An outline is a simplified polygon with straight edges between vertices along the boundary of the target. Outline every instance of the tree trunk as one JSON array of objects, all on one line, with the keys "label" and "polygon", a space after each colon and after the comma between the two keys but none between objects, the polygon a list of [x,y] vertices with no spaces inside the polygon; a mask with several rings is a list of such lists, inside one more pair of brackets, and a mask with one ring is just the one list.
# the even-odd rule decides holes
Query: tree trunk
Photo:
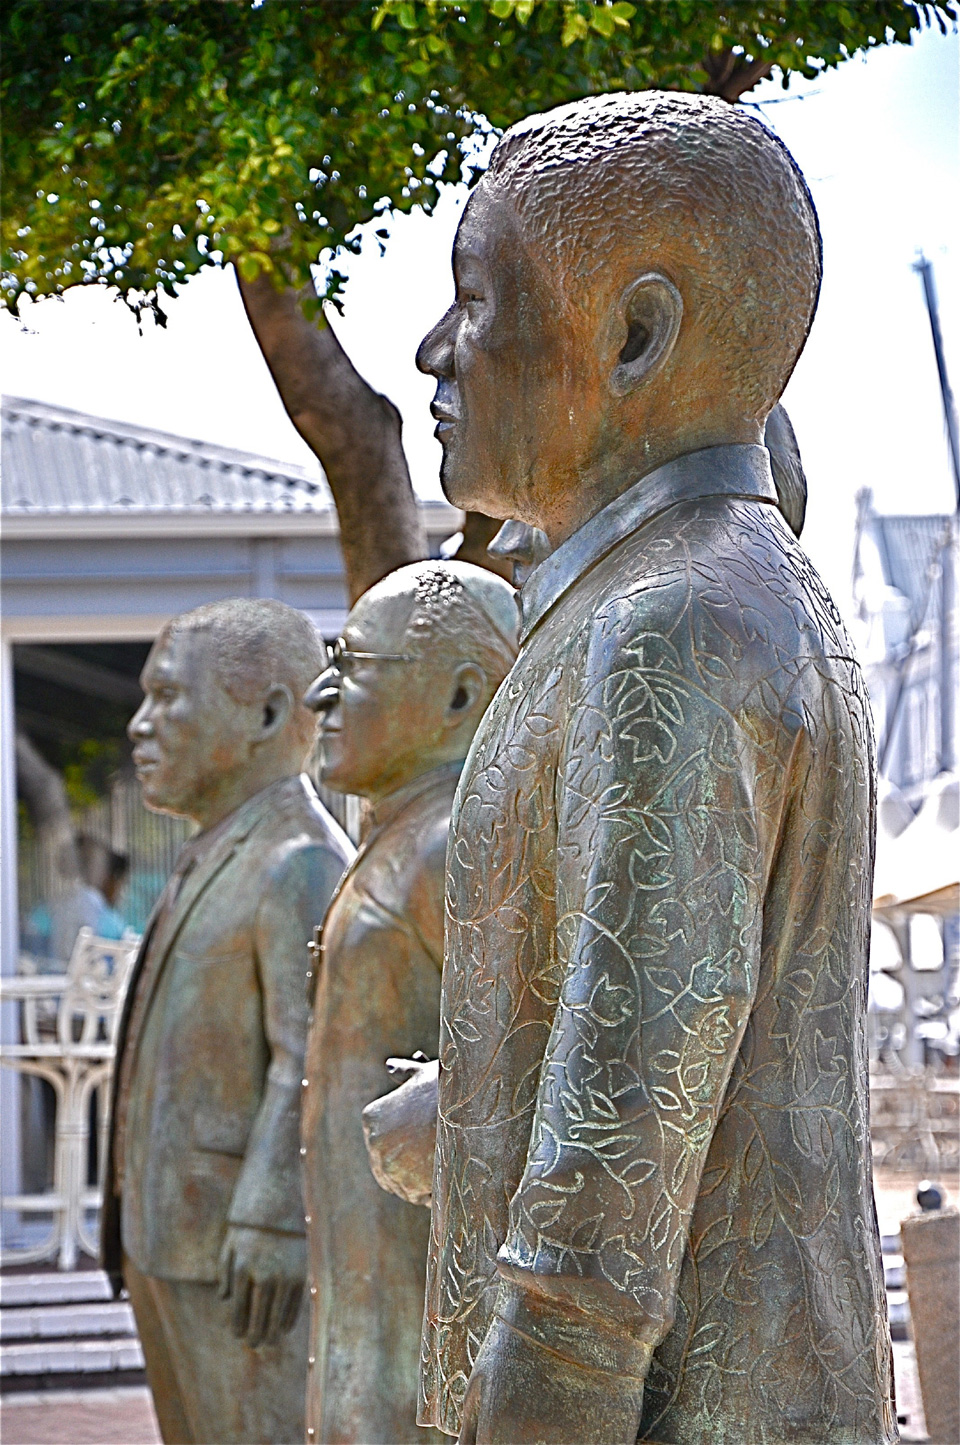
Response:
[{"label": "tree trunk", "polygon": [[426,537],[413,492],[401,440],[401,418],[395,406],[358,375],[329,324],[309,321],[301,308],[301,294],[290,289],[278,290],[265,274],[248,283],[237,275],[240,291],[250,324],[294,427],[321,462],[336,505],[340,523],[340,538],[350,602],[390,571],[427,556]]},{"label": "tree trunk", "polygon": [[719,52],[712,52],[706,57],[703,67],[709,79],[703,92],[716,95],[732,103],[737,101],[739,97],[771,74],[774,63],[761,60],[746,61],[731,50],[724,50]]},{"label": "tree trunk", "polygon": [[74,830],[62,775],[44,759],[24,733],[17,731],[15,737],[15,749],[17,790],[35,827],[54,870],[63,882],[74,881],[80,877]]}]

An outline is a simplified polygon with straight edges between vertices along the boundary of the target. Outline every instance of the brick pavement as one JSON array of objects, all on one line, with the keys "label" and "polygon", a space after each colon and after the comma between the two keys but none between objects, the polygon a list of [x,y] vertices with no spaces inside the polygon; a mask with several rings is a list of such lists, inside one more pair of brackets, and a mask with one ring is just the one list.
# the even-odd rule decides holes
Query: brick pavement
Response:
[{"label": "brick pavement", "polygon": [[161,1439],[153,1409],[149,1389],[145,1386],[100,1390],[69,1390],[6,1394],[0,1401],[0,1440],[3,1445],[160,1445]]}]

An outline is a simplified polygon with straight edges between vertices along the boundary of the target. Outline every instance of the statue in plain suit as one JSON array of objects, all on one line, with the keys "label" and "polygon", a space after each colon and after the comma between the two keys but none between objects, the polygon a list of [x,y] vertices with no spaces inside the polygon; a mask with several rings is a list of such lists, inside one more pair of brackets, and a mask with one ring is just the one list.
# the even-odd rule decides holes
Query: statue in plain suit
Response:
[{"label": "statue in plain suit", "polygon": [[313,744],[316,720],[300,699],[324,659],[324,646],[305,617],[277,601],[236,600],[212,604],[173,620],[156,641],[143,671],[144,702],[129,726],[136,769],[148,807],[194,819],[201,831],[187,843],[148,924],[133,975],[119,1033],[104,1201],[102,1259],[116,1289],[125,1284],[133,1305],[163,1438],[167,1442],[289,1442],[303,1440],[307,1339],[304,1224],[299,1172],[299,1099],[309,1013],[305,993],[305,946],[354,850],[301,771]]},{"label": "statue in plain suit", "polygon": [[350,613],[327,668],[306,696],[322,717],[318,748],[320,775],[328,787],[360,795],[370,802],[369,828],[327,914],[322,936],[316,999],[306,1062],[302,1124],[310,1267],[312,1324],[307,1401],[308,1440],[319,1445],[403,1445],[432,1438],[416,1425],[416,1396],[429,1224],[427,1212],[380,1190],[368,1167],[361,1117],[363,1106],[391,1085],[386,1059],[420,1050],[436,1055],[443,951],[445,861],[450,813],[461,767],[480,719],[515,657],[518,614],[513,588],[492,572],[465,563],[424,562],[396,570],[363,595]]}]

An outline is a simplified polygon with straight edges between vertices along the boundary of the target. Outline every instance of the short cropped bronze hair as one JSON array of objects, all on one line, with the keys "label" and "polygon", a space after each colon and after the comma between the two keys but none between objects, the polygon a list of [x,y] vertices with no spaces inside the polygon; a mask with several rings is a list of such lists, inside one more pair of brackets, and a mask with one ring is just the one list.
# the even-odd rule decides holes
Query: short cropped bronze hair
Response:
[{"label": "short cropped bronze hair", "polygon": [[213,646],[213,661],[219,683],[231,698],[242,705],[254,702],[275,685],[287,685],[298,703],[309,685],[328,664],[325,644],[307,617],[296,609],[275,599],[231,599],[209,603],[173,619],[166,630],[169,635],[186,632],[209,633]]},{"label": "short cropped bronze hair", "polygon": [[659,91],[596,95],[521,121],[509,129],[494,150],[485,184],[507,191],[532,251],[555,275],[570,304],[588,310],[600,292],[605,296],[646,272],[659,271],[676,285],[684,301],[684,325],[703,327],[711,340],[712,365],[720,368],[725,386],[760,420],[780,397],[805,342],[816,307],[822,271],[821,241],[815,206],[800,170],[784,144],[755,116],[718,98]]}]

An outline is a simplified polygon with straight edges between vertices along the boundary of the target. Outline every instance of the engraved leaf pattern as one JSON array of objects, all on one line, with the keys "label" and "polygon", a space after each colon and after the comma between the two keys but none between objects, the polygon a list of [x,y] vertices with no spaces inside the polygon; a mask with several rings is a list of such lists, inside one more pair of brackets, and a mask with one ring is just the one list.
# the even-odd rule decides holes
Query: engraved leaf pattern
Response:
[{"label": "engraved leaf pattern", "polygon": [[769,1445],[780,1438],[895,1441],[882,1276],[870,1194],[864,1030],[866,947],[872,868],[872,741],[867,696],[835,609],[802,551],[768,505],[726,500],[683,502],[627,538],[578,581],[533,632],[482,724],[462,777],[451,833],[441,1039],[441,1096],[421,1391],[428,1416],[456,1434],[466,1380],[490,1320],[501,1274],[534,1295],[552,1278],[626,1337],[655,1343],[639,1439]]}]

